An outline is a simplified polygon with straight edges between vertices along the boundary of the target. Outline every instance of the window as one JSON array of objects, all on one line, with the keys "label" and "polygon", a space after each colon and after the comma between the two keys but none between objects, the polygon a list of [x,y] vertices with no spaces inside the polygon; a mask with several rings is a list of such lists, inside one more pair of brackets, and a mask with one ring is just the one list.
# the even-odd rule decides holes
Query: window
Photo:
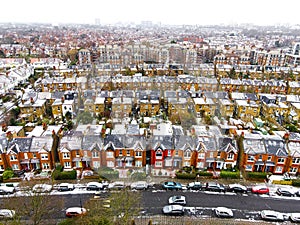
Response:
[{"label": "window", "polygon": [[267,162],[268,161],[272,161],[272,156],[268,156]]},{"label": "window", "polygon": [[297,173],[298,169],[297,167],[291,167],[290,169],[290,173]]},{"label": "window", "polygon": [[42,163],[42,169],[50,169],[50,167],[48,163]]},{"label": "window", "polygon": [[92,154],[92,158],[96,158],[99,157],[99,152],[97,151],[93,151]]},{"label": "window", "polygon": [[260,160],[261,162],[262,158],[262,154],[261,156],[260,154],[258,160]]},{"label": "window", "polygon": [[80,152],[78,151],[76,151],[76,157],[80,157]]},{"label": "window", "polygon": [[223,162],[217,162],[216,168],[218,169],[222,169],[223,166]]},{"label": "window", "polygon": [[142,151],[136,151],[135,154],[136,157],[142,157]]},{"label": "window", "polygon": [[71,168],[71,166],[70,162],[64,162],[64,167],[67,168]]},{"label": "window", "polygon": [[70,158],[70,154],[68,152],[64,152],[66,153],[63,153],[63,159],[69,159]]},{"label": "window", "polygon": [[190,162],[188,161],[184,161],[184,166],[189,167],[190,166]]},{"label": "window", "polygon": [[205,154],[206,153],[202,152],[198,154],[198,158],[200,159],[204,159],[205,158]]},{"label": "window", "polygon": [[135,166],[138,167],[142,167],[142,161],[135,161]]},{"label": "window", "polygon": [[168,159],[170,160],[166,160],[165,162],[165,166],[169,167],[172,166],[172,160]]},{"label": "window", "polygon": [[4,169],[4,165],[0,165],[0,171],[3,171]]},{"label": "window", "polygon": [[130,156],[130,150],[127,150],[127,156]]},{"label": "window", "polygon": [[254,159],[254,156],[250,155],[248,155],[248,157],[247,161],[252,161],[253,163]]},{"label": "window", "polygon": [[57,111],[60,111],[61,110],[59,106],[57,107]]},{"label": "window", "polygon": [[12,164],[12,169],[15,170],[19,170],[19,168],[18,164]]},{"label": "window", "polygon": [[248,171],[252,171],[252,165],[251,164],[247,164],[245,170]]},{"label": "window", "polygon": [[157,150],[156,153],[156,157],[157,159],[161,159],[162,157],[162,151],[161,150]]},{"label": "window", "polygon": [[168,150],[168,155],[166,156],[171,156],[171,150]]},{"label": "window", "polygon": [[184,151],[184,158],[190,158],[191,156],[191,151]]},{"label": "window", "polygon": [[10,155],[10,160],[12,161],[16,161],[17,160],[17,156],[15,155]]},{"label": "window", "polygon": [[41,159],[43,159],[47,160],[48,158],[48,154],[41,154]]},{"label": "window", "polygon": [[33,153],[33,158],[37,158],[37,154],[35,153]]},{"label": "window", "polygon": [[276,173],[282,173],[283,167],[276,167],[275,172]]},{"label": "window", "polygon": [[198,162],[197,164],[197,168],[203,168],[204,166],[204,162]]},{"label": "window", "polygon": [[123,156],[123,151],[121,149],[119,152],[119,156]]},{"label": "window", "polygon": [[114,167],[115,166],[113,161],[108,161],[107,163],[107,167]]},{"label": "window", "polygon": [[277,162],[280,163],[284,163],[285,161],[285,159],[283,158],[278,158]]},{"label": "window", "polygon": [[221,152],[218,152],[217,154],[217,158],[220,158],[221,156]]},{"label": "window", "polygon": [[108,158],[113,158],[113,152],[109,151],[110,152],[106,152],[107,159]]},{"label": "window", "polygon": [[93,164],[94,169],[95,168],[99,168],[100,166],[100,162],[98,161],[94,161]]},{"label": "window", "polygon": [[233,153],[229,153],[227,156],[228,161],[229,160],[233,160],[234,158],[234,154]]},{"label": "window", "polygon": [[162,162],[160,161],[156,162],[155,163],[155,167],[162,167]]},{"label": "window", "polygon": [[299,164],[300,162],[300,158],[293,158],[292,161],[293,164]]}]

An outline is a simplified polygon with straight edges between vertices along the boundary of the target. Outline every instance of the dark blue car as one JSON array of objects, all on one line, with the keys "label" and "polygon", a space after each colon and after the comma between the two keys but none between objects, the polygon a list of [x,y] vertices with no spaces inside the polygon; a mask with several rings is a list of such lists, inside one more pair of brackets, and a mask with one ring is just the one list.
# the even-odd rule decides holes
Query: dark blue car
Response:
[{"label": "dark blue car", "polygon": [[182,185],[178,182],[168,181],[166,183],[165,181],[162,185],[163,189],[170,190],[180,190],[182,189]]}]

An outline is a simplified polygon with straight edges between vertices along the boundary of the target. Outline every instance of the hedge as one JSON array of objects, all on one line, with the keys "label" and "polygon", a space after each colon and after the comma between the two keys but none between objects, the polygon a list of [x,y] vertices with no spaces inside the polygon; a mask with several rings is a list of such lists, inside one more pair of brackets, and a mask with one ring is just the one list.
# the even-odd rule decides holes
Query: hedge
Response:
[{"label": "hedge", "polygon": [[245,174],[247,175],[247,179],[254,180],[262,180],[266,178],[267,174],[268,173],[262,172],[249,172]]},{"label": "hedge", "polygon": [[292,185],[298,187],[300,187],[300,179],[293,179],[292,181]]},{"label": "hedge", "polygon": [[55,170],[52,175],[53,177],[53,179],[58,180],[67,180],[76,179],[77,175],[77,174],[76,170],[69,171],[65,171],[61,172],[57,170]]},{"label": "hedge", "polygon": [[198,171],[200,172],[192,173],[188,173],[176,172],[176,178],[181,179],[194,179],[198,176],[197,175],[204,177],[202,176],[208,177],[212,177],[213,175],[212,173],[204,171]]},{"label": "hedge", "polygon": [[274,180],[273,179],[272,184],[287,185],[292,185],[292,180]]},{"label": "hedge", "polygon": [[195,179],[196,178],[196,174],[194,173],[184,173],[176,172],[176,178],[179,179]]},{"label": "hedge", "polygon": [[212,177],[213,175],[213,173],[205,171],[200,171],[195,174],[201,176]]},{"label": "hedge", "polygon": [[222,178],[229,179],[227,178],[232,179],[239,179],[240,177],[240,172],[238,171],[234,172],[230,171],[221,171],[220,176]]}]

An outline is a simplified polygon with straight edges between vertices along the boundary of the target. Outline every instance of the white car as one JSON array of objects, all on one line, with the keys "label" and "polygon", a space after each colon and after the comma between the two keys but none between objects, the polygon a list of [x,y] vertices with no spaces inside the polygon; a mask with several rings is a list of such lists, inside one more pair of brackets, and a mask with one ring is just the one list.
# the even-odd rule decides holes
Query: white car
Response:
[{"label": "white car", "polygon": [[232,218],[233,216],[233,211],[231,209],[224,207],[217,207],[216,209],[215,207],[215,212],[217,216],[217,217]]},{"label": "white car", "polygon": [[109,189],[118,189],[116,190],[124,189],[126,187],[124,182],[120,181],[115,181],[117,182],[110,183],[108,186]]},{"label": "white car", "polygon": [[52,188],[52,185],[46,184],[36,184],[35,186],[34,184],[32,191],[33,189],[33,192],[41,193],[42,192],[51,192]]},{"label": "white car", "polygon": [[171,204],[186,205],[186,197],[181,195],[174,195],[176,196],[171,196],[168,201],[169,204],[171,205]]},{"label": "white car", "polygon": [[76,217],[86,215],[87,211],[85,208],[81,207],[69,207],[71,208],[67,208],[66,211],[66,217],[73,218],[71,217]]},{"label": "white car", "polygon": [[172,215],[183,215],[184,213],[184,207],[181,205],[168,205],[164,206],[162,210],[163,212],[163,214]]},{"label": "white car", "polygon": [[145,181],[140,181],[132,183],[130,187],[132,188],[130,189],[141,190],[146,190],[148,187],[148,183]]},{"label": "white car", "polygon": [[3,218],[7,219],[11,219],[15,216],[15,212],[14,210],[6,209],[0,209],[0,219]]},{"label": "white car", "polygon": [[281,222],[279,221],[284,221],[284,215],[281,213],[276,211],[270,210],[262,210],[261,213],[261,217],[263,220],[274,221]]},{"label": "white car", "polygon": [[4,186],[0,186],[0,195],[13,194],[15,191],[15,187]]},{"label": "white car", "polygon": [[291,213],[290,216],[290,220],[293,222],[300,222],[300,213]]}]

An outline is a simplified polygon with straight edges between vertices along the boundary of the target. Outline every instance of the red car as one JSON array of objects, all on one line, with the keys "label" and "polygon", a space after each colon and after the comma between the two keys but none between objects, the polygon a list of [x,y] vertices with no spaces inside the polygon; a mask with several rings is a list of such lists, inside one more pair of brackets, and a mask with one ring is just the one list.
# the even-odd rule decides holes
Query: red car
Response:
[{"label": "red car", "polygon": [[261,194],[269,194],[269,188],[266,186],[255,186],[253,187],[252,188],[252,193]]}]

